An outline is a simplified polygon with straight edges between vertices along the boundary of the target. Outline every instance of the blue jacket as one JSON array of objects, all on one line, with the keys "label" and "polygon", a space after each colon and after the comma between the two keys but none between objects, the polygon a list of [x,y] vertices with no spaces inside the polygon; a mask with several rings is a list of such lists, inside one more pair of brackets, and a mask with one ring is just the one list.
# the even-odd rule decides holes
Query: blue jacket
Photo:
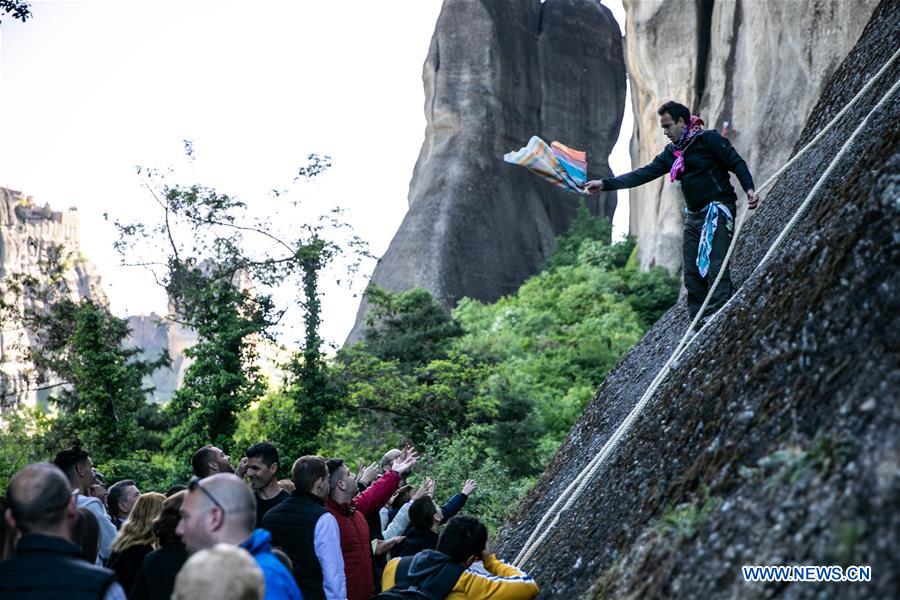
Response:
[{"label": "blue jacket", "polygon": [[263,572],[265,581],[265,600],[302,600],[302,595],[291,573],[283,563],[273,554],[271,546],[271,535],[266,529],[256,529],[251,535],[249,539],[240,546],[245,549],[252,555]]}]

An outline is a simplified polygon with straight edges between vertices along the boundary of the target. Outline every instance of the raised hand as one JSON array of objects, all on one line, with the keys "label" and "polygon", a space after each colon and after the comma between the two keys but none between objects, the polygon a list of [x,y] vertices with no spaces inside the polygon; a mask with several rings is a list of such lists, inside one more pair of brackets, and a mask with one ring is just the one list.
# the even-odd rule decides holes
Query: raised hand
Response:
[{"label": "raised hand", "polygon": [[413,447],[410,447],[403,452],[394,463],[390,469],[400,474],[412,468],[417,463],[418,456]]},{"label": "raised hand", "polygon": [[462,492],[464,495],[469,496],[477,489],[478,485],[476,481],[472,479],[468,479],[465,483],[463,487]]},{"label": "raised hand", "polygon": [[[363,469],[360,476],[358,476],[358,481],[362,482],[363,484],[367,485],[376,479],[378,472],[378,462],[374,462],[367,467]],[[360,466],[361,467],[365,466],[362,463]]]},{"label": "raised hand", "polygon": [[412,500],[414,501],[428,494],[429,487],[433,482],[431,479],[426,477],[422,482],[414,494]]}]

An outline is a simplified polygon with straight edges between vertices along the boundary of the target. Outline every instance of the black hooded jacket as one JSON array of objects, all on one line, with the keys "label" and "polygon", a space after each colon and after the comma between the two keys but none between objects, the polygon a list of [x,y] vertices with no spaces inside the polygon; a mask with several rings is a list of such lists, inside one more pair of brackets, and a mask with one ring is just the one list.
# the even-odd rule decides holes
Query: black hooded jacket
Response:
[{"label": "black hooded jacket", "polygon": [[[677,178],[680,182],[686,205],[689,210],[696,211],[703,209],[712,201],[734,204],[738,198],[730,181],[729,171],[735,173],[744,191],[754,189],[753,179],[745,162],[727,139],[714,130],[703,130],[690,141],[682,153],[684,161],[684,170]],[[676,159],[675,152],[676,146],[670,143],[664,149],[651,163],[628,173],[614,177],[602,179],[604,190],[612,190],[636,187],[664,175],[668,175]]]},{"label": "black hooded jacket", "polygon": [[421,590],[431,597],[443,597],[438,590],[443,591],[445,596],[454,586],[466,568],[453,562],[449,556],[435,550],[425,550],[412,557],[403,559],[405,561],[409,561],[409,567],[404,575],[401,561],[396,573],[395,585],[401,589],[408,585],[412,585]]}]

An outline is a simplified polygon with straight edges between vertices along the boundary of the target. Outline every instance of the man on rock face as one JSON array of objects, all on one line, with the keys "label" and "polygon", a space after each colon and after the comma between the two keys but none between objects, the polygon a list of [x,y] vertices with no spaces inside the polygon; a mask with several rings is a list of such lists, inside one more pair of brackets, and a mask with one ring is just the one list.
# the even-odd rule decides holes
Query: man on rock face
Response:
[{"label": "man on rock face", "polygon": [[[683,234],[683,270],[689,311],[692,319],[696,316],[720,270],[732,238],[737,198],[728,172],[735,173],[747,197],[749,210],[754,210],[758,203],[752,177],[746,164],[727,139],[714,130],[704,129],[702,119],[691,114],[687,107],[674,101],[667,101],[658,110],[661,128],[671,143],[648,165],[623,175],[587,182],[586,187],[591,193],[636,187],[668,173],[672,183],[679,180],[686,204]],[[708,317],[716,312],[732,295],[732,283],[727,268],[702,318]]]}]

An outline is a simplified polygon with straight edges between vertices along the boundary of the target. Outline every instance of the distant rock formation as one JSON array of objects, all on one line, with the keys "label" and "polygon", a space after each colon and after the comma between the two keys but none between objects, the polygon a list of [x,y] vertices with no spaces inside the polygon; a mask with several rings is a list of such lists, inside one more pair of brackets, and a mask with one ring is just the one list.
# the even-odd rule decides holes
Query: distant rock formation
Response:
[{"label": "distant rock formation", "polygon": [[[900,587],[900,351],[900,241],[896,230],[900,219],[900,91],[876,113],[767,264],[752,272],[852,133],[900,77],[899,59],[828,134],[786,171],[737,239],[731,273],[739,289],[731,303],[713,320],[674,365],[599,473],[589,479],[577,499],[565,492],[629,414],[666,361],[688,325],[684,300],[671,309],[605,379],[596,395],[495,544],[498,555],[513,559],[533,531],[548,533],[525,567],[542,588],[541,598],[895,598]],[[810,141],[895,54],[900,33],[900,2],[883,0],[854,48],[825,85],[791,152]],[[871,567],[871,581],[863,583],[808,582],[748,583],[741,572],[744,565],[865,565]],[[538,524],[559,497],[574,501],[552,529]]]},{"label": "distant rock formation", "polygon": [[[541,269],[558,236],[565,231],[579,203],[578,196],[553,188],[521,168],[502,163],[503,153],[520,148],[534,134],[588,151],[591,177],[609,175],[608,156],[618,136],[624,105],[625,81],[620,29],[611,14],[598,0],[554,0],[543,4],[538,0],[445,0],[424,66],[426,133],[409,189],[409,211],[386,252],[374,270],[372,282],[395,292],[422,286],[449,308],[464,296],[489,301],[515,291],[524,279]],[[610,193],[585,198],[591,213],[612,217],[616,194]],[[367,305],[362,302],[350,342],[361,337]]]},{"label": "distant rock formation", "polygon": [[[47,258],[48,251],[61,245],[72,256],[71,267],[65,273],[66,284],[74,299],[87,298],[106,306],[108,301],[100,286],[100,278],[94,265],[80,254],[79,216],[75,207],[63,212],[52,210],[48,205],[38,206],[32,198],[14,190],[0,188],[0,278],[15,274],[29,274],[40,276],[40,262]],[[0,389],[3,396],[0,400],[0,407],[22,403],[32,404],[47,397],[50,391],[38,391],[31,390],[24,373],[33,367],[24,360],[22,349],[31,343],[30,332],[6,323],[0,330]]]},{"label": "distant rock formation", "polygon": [[[827,81],[857,40],[877,4],[877,0],[792,0],[786,3],[743,0],[649,1],[623,0],[627,11],[625,45],[635,119],[631,153],[635,167],[648,163],[667,143],[660,130],[656,110],[664,101],[675,98],[703,117],[708,127],[724,131],[749,165],[756,181],[762,182],[785,162]],[[659,264],[675,272],[681,265],[681,229],[683,200],[677,185],[659,179],[630,192],[630,233],[639,238],[638,258],[643,269]]]},{"label": "distant rock formation", "polygon": [[155,314],[147,315],[128,316],[128,322],[131,332],[127,344],[142,350],[141,356],[149,360],[156,359],[165,349],[171,361],[171,367],[158,369],[145,380],[145,384],[154,388],[148,399],[159,404],[168,401],[183,382],[185,373],[191,361],[184,355],[184,351],[198,341],[196,332],[179,324],[171,322]]},{"label": "distant rock formation", "polygon": [[[185,351],[199,340],[197,332],[170,317],[178,313],[174,302],[169,301],[167,318],[155,314],[128,316],[128,322],[132,332],[126,345],[142,349],[141,356],[149,360],[157,359],[163,350],[167,351],[171,362],[170,368],[160,368],[144,380],[145,385],[154,387],[148,398],[150,402],[164,403],[169,401],[177,389],[182,386],[187,370],[193,362],[192,358],[186,356]],[[257,337],[251,339],[257,354],[255,363],[265,377],[271,389],[275,389],[283,383],[285,376],[283,365],[289,362],[290,354],[287,350],[267,340]],[[235,284],[242,289],[252,288],[252,282],[248,274],[242,271],[235,276]],[[200,263],[200,269],[206,270],[210,264],[205,260]]]}]

